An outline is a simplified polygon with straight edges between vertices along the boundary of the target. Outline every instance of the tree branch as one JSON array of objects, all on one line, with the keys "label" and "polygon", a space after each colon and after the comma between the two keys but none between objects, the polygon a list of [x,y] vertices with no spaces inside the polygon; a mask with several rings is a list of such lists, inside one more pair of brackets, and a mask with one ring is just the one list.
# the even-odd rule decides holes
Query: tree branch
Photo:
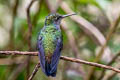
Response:
[{"label": "tree branch", "polygon": [[[33,4],[36,0],[31,0],[30,4],[28,6],[26,12],[27,12],[27,16],[28,30],[28,43],[29,51],[33,50],[32,49],[31,45],[32,31],[32,23],[30,15],[30,10]],[[27,80],[29,76],[29,71],[30,67],[28,66],[30,66],[30,62],[31,58],[29,55],[27,58]]]},{"label": "tree branch", "polygon": [[[85,19],[79,15],[77,15],[69,17],[74,21],[78,23],[80,26],[79,26],[85,33],[86,34],[97,44],[100,44],[98,45],[103,46],[105,44],[106,40],[104,36],[96,27],[97,26],[95,26]],[[61,7],[67,14],[69,13],[73,13],[75,12],[71,10],[68,4],[64,1],[63,1],[61,5]],[[110,51],[109,47],[106,47],[104,51],[105,54],[107,51],[107,56],[104,57],[109,57],[110,54],[111,56],[111,49]]]},{"label": "tree branch", "polygon": [[40,67],[40,63],[38,63],[35,67],[31,75],[28,80],[32,80],[35,75]]},{"label": "tree branch", "polygon": [[28,6],[26,11],[27,13],[27,20],[29,33],[28,36],[28,42],[29,50],[31,50],[31,41],[32,29],[32,24],[30,14],[30,9],[32,5],[36,0],[32,0]]},{"label": "tree branch", "polygon": [[[113,64],[114,63],[117,58],[118,60],[119,55],[120,57],[120,51],[119,53],[115,55],[111,61],[107,64],[109,66]],[[105,72],[106,70],[103,70],[98,80],[102,80],[103,76],[104,78]]]},{"label": "tree branch", "polygon": [[[72,50],[74,54],[74,57],[77,58],[81,59],[81,56],[78,54],[80,54],[78,46],[75,40],[75,38],[72,32],[69,28],[66,22],[67,21],[62,21],[61,26],[62,28],[65,32],[67,36],[68,40],[69,43]],[[79,69],[77,68],[78,71],[81,71],[82,74],[81,74],[83,78],[85,77],[84,73],[85,75],[85,71],[83,67],[84,66],[79,65],[75,65],[79,67]]]},{"label": "tree branch", "polygon": [[[110,29],[106,37],[106,42],[105,42],[103,46],[102,44],[102,47],[95,59],[94,62],[97,62],[95,63],[99,62],[104,53],[103,53],[105,49],[107,46],[108,42],[112,36],[114,32],[117,28],[118,25],[120,21],[120,13],[117,19],[116,19],[114,23],[110,26]],[[90,71],[88,73],[87,79],[85,80],[90,80],[91,79],[93,74],[94,74],[95,70],[95,67],[91,66],[93,67],[90,67]]]},{"label": "tree branch", "polygon": [[[120,73],[120,70],[116,68],[109,66],[101,64],[100,64],[93,62],[86,61],[74,58],[63,56],[61,56],[60,59],[67,61],[78,63],[84,64],[97,67],[110,70],[114,71],[118,73]],[[38,54],[38,52],[33,52],[23,51],[25,52],[21,51],[0,51],[0,54],[9,55],[26,55],[37,56]]]}]

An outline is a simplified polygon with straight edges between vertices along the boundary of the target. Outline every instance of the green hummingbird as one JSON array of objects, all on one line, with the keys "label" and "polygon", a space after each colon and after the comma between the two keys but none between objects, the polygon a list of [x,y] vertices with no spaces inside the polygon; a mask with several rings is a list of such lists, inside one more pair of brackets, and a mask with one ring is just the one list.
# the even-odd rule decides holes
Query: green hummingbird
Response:
[{"label": "green hummingbird", "polygon": [[67,17],[69,16],[76,15],[74,14],[62,15],[55,13],[53,14],[49,14],[46,18],[44,26],[39,33],[37,42],[37,46],[39,53],[38,55],[40,60],[40,65],[42,70],[45,74],[46,76],[50,76],[55,77],[56,75],[57,70],[57,66],[59,62],[61,51],[63,46],[62,33],[61,35],[60,23],[62,19]]}]

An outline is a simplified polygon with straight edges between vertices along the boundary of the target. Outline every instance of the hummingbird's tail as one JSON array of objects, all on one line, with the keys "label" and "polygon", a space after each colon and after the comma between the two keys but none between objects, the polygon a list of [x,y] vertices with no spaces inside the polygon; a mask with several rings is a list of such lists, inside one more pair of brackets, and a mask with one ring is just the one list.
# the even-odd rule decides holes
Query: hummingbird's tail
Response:
[{"label": "hummingbird's tail", "polygon": [[40,60],[40,65],[43,72],[48,76],[50,76],[55,77],[57,72],[57,66],[59,62],[60,56],[60,50],[59,52],[57,51],[53,52],[55,53],[53,54],[51,59],[50,60],[50,61],[45,59],[44,53],[43,55],[42,52],[42,47],[41,49],[41,53],[40,51],[38,55]]},{"label": "hummingbird's tail", "polygon": [[47,76],[50,76],[55,77],[57,72],[57,66],[55,66],[54,70],[52,66],[50,65],[52,64],[47,61],[45,63],[45,72]]},{"label": "hummingbird's tail", "polygon": [[56,49],[53,54],[51,59],[50,63],[46,61],[45,64],[45,71],[48,76],[50,76],[55,77],[57,72],[57,66],[59,62],[60,57],[60,53],[63,45],[62,43],[62,39],[61,39],[59,40],[58,40],[57,44]]},{"label": "hummingbird's tail", "polygon": [[48,62],[46,59],[45,64],[45,72],[47,76],[50,76],[55,77],[57,72],[57,66],[59,62],[60,56],[60,51],[55,51],[53,55],[52,56],[51,61],[48,60]]},{"label": "hummingbird's tail", "polygon": [[58,41],[56,45],[56,48],[50,60],[47,61],[46,58],[44,51],[44,49],[42,45],[41,46],[42,42],[40,41],[38,41],[38,48],[39,54],[38,54],[40,61],[40,65],[43,72],[48,76],[50,76],[55,77],[57,72],[57,66],[59,62],[60,57],[60,53],[63,45],[62,42],[62,38],[58,39]]}]

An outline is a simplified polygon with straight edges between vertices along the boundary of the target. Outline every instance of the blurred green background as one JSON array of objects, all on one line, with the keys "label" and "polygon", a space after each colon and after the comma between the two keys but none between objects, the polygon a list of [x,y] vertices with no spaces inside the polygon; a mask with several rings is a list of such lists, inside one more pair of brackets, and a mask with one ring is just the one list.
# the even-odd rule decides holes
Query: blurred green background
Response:
[{"label": "blurred green background", "polygon": [[[52,12],[56,12],[60,14],[67,14],[67,10],[64,9],[65,6],[62,6],[63,1],[68,7],[70,9],[74,12],[79,16],[86,20],[90,23],[94,25],[95,29],[96,29],[102,34],[100,35],[106,36],[109,30],[110,26],[116,19],[119,15],[120,11],[120,0],[37,0],[39,1],[35,1],[31,8],[30,14],[32,23],[32,36],[31,43],[32,51],[37,51],[36,49],[36,45],[38,33],[40,30],[44,25],[45,18],[48,14]],[[28,6],[31,1],[32,0],[0,0],[0,50],[10,50],[27,51],[29,50],[28,41],[28,28],[26,12]],[[62,28],[64,46],[61,55],[68,56],[85,60],[90,61],[94,61],[95,58],[97,54],[96,54],[100,49],[100,43],[94,39],[96,38],[89,34],[92,32],[97,32],[95,31],[90,31],[90,32],[84,28],[84,25],[82,25],[74,20],[70,18],[65,18],[64,21],[66,25],[61,24],[61,30]],[[26,80],[27,78],[27,73],[28,75],[27,69],[28,67],[26,63],[27,56],[10,56],[0,55],[0,80]],[[90,66],[81,64],[74,63],[66,61],[60,60],[59,64],[56,78],[48,78],[41,72],[40,68],[34,78],[34,80],[86,80],[85,78],[87,77],[89,69]],[[120,24],[117,29],[115,31],[108,44],[109,48],[106,53],[105,52],[103,56],[101,59],[100,63],[105,64],[107,64],[119,51],[120,53]],[[100,77],[103,70],[104,69],[96,68],[91,80],[116,80],[120,80],[120,74],[117,74],[111,71],[106,71],[104,75],[103,75],[101,79],[100,78]],[[30,62],[29,69],[30,67],[29,74],[31,74],[35,66],[38,62],[38,57],[34,56],[32,56]],[[119,64],[120,64],[119,58],[111,65],[118,68],[120,68]],[[103,43],[105,41],[100,38],[100,39]],[[99,34],[95,33],[95,34],[99,36]],[[88,33],[84,32],[88,31]]]}]

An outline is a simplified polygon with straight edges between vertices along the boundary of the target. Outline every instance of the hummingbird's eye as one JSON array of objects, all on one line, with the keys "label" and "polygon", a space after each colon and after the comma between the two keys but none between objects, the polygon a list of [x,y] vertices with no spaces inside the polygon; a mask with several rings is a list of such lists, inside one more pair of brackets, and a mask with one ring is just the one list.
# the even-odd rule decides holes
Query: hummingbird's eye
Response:
[{"label": "hummingbird's eye", "polygon": [[57,20],[57,17],[55,17],[55,20]]},{"label": "hummingbird's eye", "polygon": [[62,17],[58,16],[60,17],[56,17],[55,20],[58,20]]},{"label": "hummingbird's eye", "polygon": [[56,19],[61,19],[63,17],[61,16],[60,16]]}]

